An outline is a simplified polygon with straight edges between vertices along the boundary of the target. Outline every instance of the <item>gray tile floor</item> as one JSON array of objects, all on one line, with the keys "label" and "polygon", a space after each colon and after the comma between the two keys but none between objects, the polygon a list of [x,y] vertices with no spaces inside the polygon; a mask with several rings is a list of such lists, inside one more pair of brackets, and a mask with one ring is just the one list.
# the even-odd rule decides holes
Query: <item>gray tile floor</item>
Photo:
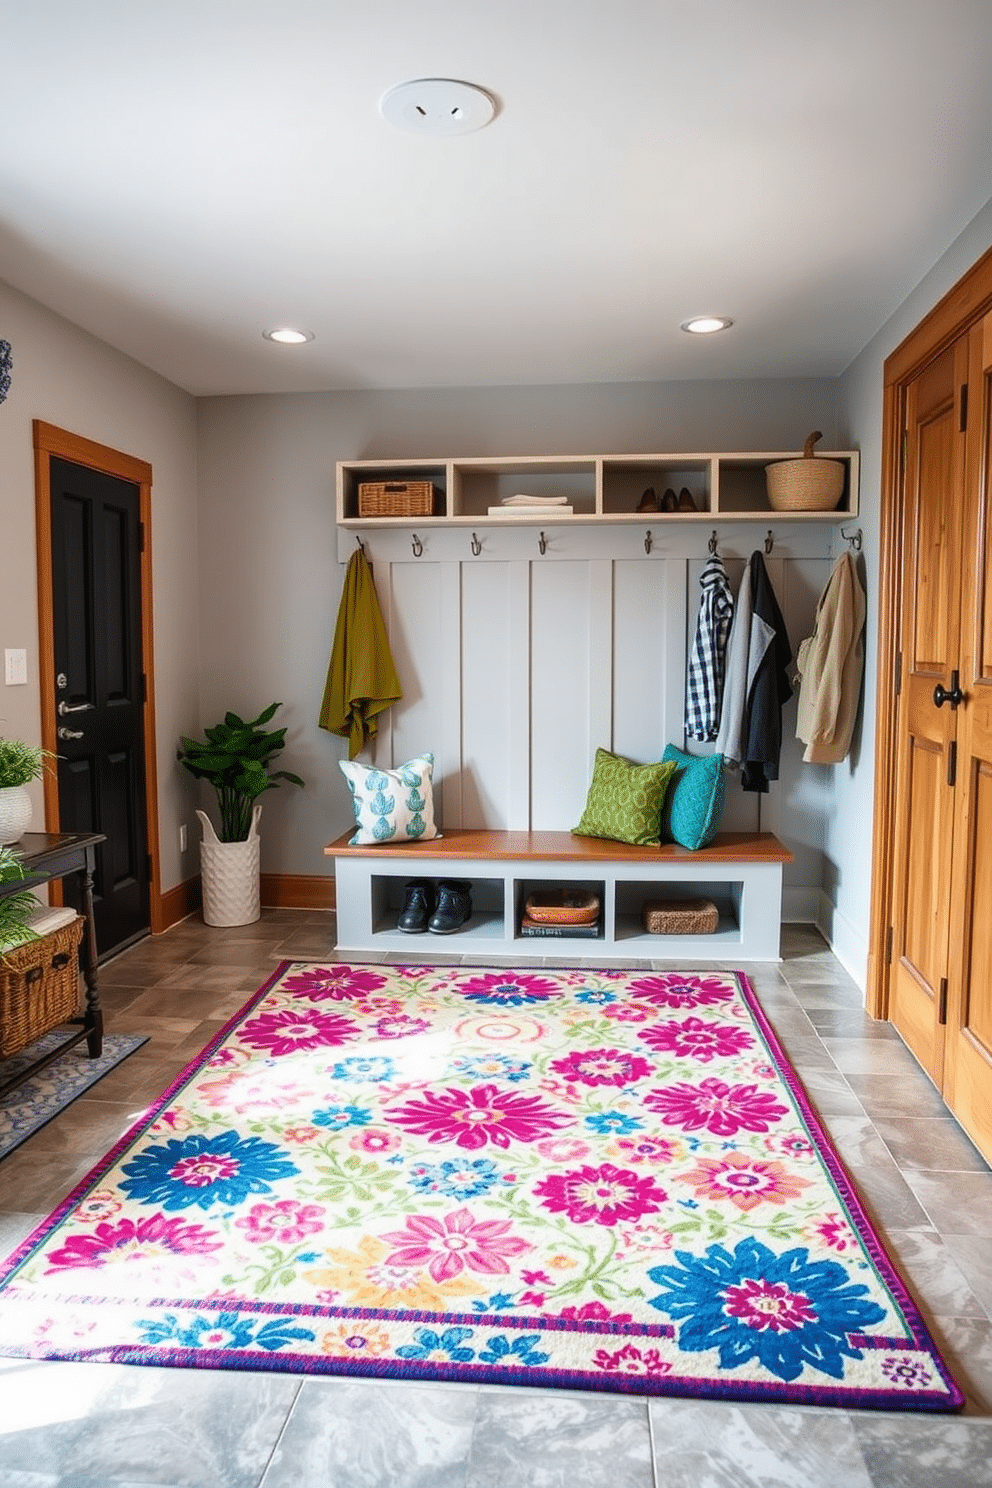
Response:
[{"label": "gray tile floor", "polygon": [[[992,1481],[992,1175],[892,1030],[865,1017],[860,993],[813,930],[792,925],[785,930],[781,965],[744,967],[968,1399],[962,1416],[940,1417],[468,1387],[0,1359],[0,1488],[422,1488],[730,1488],[972,1488]],[[267,910],[259,924],[230,930],[208,929],[193,919],[133,948],[102,968],[101,988],[109,1029],[150,1035],[146,1045],[0,1165],[0,1254],[6,1254],[61,1199],[282,959],[327,958],[334,922],[327,914]]]}]

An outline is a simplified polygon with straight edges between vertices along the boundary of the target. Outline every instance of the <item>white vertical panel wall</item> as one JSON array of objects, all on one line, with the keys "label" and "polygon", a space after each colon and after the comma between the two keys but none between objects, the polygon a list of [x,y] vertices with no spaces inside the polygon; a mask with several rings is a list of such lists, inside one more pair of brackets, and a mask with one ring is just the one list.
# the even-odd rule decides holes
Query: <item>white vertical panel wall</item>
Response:
[{"label": "white vertical panel wall", "polygon": [[[569,830],[581,814],[598,745],[640,762],[657,760],[669,741],[684,747],[685,658],[695,628],[706,549],[698,530],[686,540],[644,552],[642,535],[628,531],[611,542],[601,531],[550,544],[545,555],[537,552],[533,534],[500,534],[502,542],[487,541],[481,557],[468,555],[464,534],[432,533],[425,555],[413,559],[407,537],[392,532],[369,539],[376,583],[404,693],[402,704],[384,714],[376,756],[387,767],[429,750],[436,755],[436,802],[440,823],[449,826]],[[786,871],[785,912],[788,918],[813,919],[818,915],[829,799],[829,769],[805,765],[795,733],[795,697],[784,711],[780,778],[766,797],[741,792],[737,775],[728,774],[725,828],[774,830],[797,855]],[[765,559],[795,653],[812,626],[817,600],[830,572],[839,541],[832,530],[808,527],[781,540]],[[752,529],[721,549],[734,592],[759,533]],[[690,741],[690,752],[707,753],[711,746]]]}]

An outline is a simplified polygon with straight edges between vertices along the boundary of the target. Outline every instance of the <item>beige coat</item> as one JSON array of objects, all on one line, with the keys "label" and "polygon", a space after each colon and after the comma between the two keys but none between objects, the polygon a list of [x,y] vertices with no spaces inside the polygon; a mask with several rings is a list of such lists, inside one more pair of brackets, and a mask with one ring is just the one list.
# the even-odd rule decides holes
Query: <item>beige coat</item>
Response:
[{"label": "beige coat", "polygon": [[796,734],[807,746],[803,758],[811,763],[831,764],[841,762],[849,750],[859,700],[864,656],[863,635],[866,611],[866,598],[851,552],[846,552],[839,557],[817,605],[814,634],[802,642],[798,651],[799,696]]}]

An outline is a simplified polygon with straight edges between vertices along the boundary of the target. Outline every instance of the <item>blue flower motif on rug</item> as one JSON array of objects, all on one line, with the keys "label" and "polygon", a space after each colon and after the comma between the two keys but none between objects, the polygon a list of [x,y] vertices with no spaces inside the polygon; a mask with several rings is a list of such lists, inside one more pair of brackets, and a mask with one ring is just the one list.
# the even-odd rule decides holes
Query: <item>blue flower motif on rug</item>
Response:
[{"label": "blue flower motif on rug", "polygon": [[800,1377],[806,1362],[838,1380],[844,1376],[843,1357],[859,1361],[863,1356],[848,1338],[883,1320],[884,1311],[867,1297],[867,1287],[851,1283],[847,1268],[835,1261],[810,1262],[808,1249],[798,1247],[778,1255],[755,1239],[744,1239],[730,1252],[721,1245],[710,1245],[703,1257],[677,1250],[678,1267],[661,1266],[648,1270],[649,1278],[668,1292],[648,1299],[652,1305],[684,1324],[676,1335],[679,1347],[692,1353],[717,1348],[722,1369],[732,1370],[756,1359],[776,1377],[790,1382]]},{"label": "blue flower motif on rug", "polygon": [[466,1327],[450,1327],[440,1333],[428,1328],[419,1328],[414,1332],[415,1343],[397,1349],[398,1356],[413,1360],[444,1358],[459,1362],[470,1362],[475,1356],[475,1350],[463,1346],[465,1340],[471,1337],[474,1330]]},{"label": "blue flower motif on rug", "polygon": [[313,1341],[315,1334],[311,1329],[290,1326],[283,1320],[261,1322],[235,1312],[225,1312],[211,1317],[200,1315],[180,1320],[174,1313],[156,1321],[144,1321],[137,1325],[143,1329],[142,1340],[150,1344],[174,1343],[182,1348],[199,1349],[239,1350],[254,1347],[274,1352],[298,1342]]},{"label": "blue flower motif on rug", "polygon": [[119,1186],[130,1196],[142,1202],[160,1204],[167,1210],[185,1209],[195,1205],[205,1209],[216,1203],[238,1205],[250,1194],[270,1193],[272,1182],[297,1175],[300,1170],[285,1157],[275,1144],[255,1138],[241,1139],[236,1131],[226,1131],[211,1137],[196,1135],[147,1148],[122,1168],[127,1177]]}]

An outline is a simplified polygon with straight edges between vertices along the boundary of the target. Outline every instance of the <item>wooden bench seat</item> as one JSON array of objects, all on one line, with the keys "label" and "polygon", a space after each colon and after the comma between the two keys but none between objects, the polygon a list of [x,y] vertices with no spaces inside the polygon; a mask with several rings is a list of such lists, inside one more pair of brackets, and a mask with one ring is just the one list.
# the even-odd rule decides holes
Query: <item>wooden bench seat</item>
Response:
[{"label": "wooden bench seat", "polygon": [[[564,832],[451,829],[435,840],[352,846],[350,830],[324,849],[335,865],[339,952],[397,951],[428,956],[433,949],[485,958],[487,954],[554,959],[557,954],[591,960],[775,960],[779,957],[782,868],[794,855],[771,833],[720,833],[708,847],[693,852],[675,844],[643,847]],[[467,925],[450,937],[402,934],[396,927],[405,881],[412,877],[465,879],[472,883],[474,913]],[[564,934],[551,938],[530,938],[520,934],[521,909],[529,892],[562,884],[586,887],[600,894],[602,905],[600,932],[595,940]],[[640,914],[646,899],[712,898],[721,913],[718,930],[712,935],[666,936],[647,933]]]}]

